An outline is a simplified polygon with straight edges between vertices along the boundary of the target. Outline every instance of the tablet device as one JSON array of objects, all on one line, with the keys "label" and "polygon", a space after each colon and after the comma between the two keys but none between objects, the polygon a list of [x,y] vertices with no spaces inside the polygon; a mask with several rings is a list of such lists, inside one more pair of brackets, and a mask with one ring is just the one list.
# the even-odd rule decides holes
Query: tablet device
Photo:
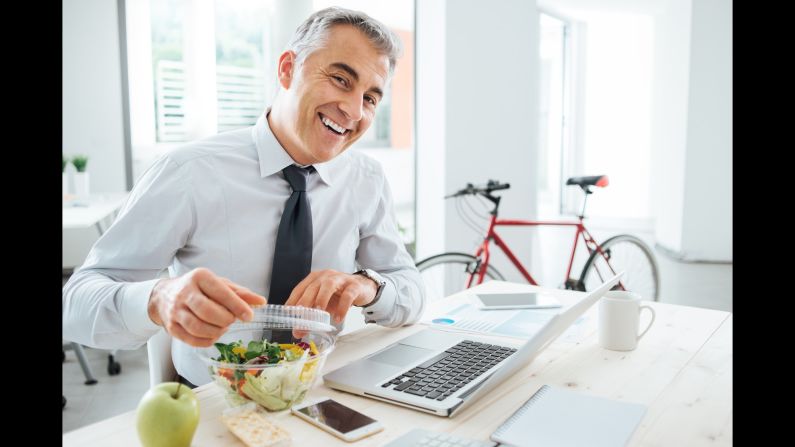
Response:
[{"label": "tablet device", "polygon": [[474,296],[481,310],[519,309],[550,308],[561,307],[561,303],[553,296],[539,292],[524,292],[520,293],[479,293]]}]

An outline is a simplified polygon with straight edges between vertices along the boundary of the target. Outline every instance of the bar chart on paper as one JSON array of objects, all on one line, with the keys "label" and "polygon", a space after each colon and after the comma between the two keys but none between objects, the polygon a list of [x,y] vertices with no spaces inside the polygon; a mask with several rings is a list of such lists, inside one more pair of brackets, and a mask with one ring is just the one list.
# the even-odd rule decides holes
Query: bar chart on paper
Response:
[{"label": "bar chart on paper", "polygon": [[[495,310],[482,310],[478,308],[477,301],[469,294],[463,294],[431,303],[422,322],[438,329],[464,331],[506,336],[526,339],[531,337],[541,329],[552,316],[560,312],[560,308],[544,309]],[[581,335],[583,318],[579,318],[561,337],[564,341],[578,341]]]}]

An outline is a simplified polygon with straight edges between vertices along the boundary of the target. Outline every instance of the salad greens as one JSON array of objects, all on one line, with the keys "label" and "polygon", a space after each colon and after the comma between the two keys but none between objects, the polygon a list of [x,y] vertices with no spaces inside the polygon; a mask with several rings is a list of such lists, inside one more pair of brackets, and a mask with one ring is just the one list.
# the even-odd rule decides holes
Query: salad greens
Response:
[{"label": "salad greens", "polygon": [[[251,341],[246,345],[240,340],[228,344],[215,343],[219,356],[213,360],[230,364],[231,367],[211,366],[210,371],[217,383],[229,392],[237,403],[241,402],[240,397],[254,401],[271,411],[282,410],[301,400],[309,389],[313,381],[317,364],[320,359],[317,355],[319,353],[314,341],[282,344],[264,341]],[[252,365],[249,370],[243,365]],[[256,365],[273,365],[266,367]],[[240,365],[243,367],[236,367],[231,365]]]},{"label": "salad greens", "polygon": [[270,343],[266,341],[261,341],[251,340],[246,347],[242,341],[238,341],[226,344],[222,343],[215,343],[215,347],[218,349],[220,356],[214,360],[230,363],[241,364],[248,363],[252,360],[258,358],[262,360],[256,363],[279,363],[281,349],[278,343]]}]

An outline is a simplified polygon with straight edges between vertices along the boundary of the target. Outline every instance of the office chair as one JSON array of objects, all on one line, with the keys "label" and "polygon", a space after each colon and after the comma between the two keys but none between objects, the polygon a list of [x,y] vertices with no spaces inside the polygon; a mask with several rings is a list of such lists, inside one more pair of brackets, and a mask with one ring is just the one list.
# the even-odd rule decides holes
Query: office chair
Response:
[{"label": "office chair", "polygon": [[172,337],[164,329],[160,329],[160,331],[150,338],[147,344],[147,350],[150,378],[150,388],[160,383],[174,381],[177,373],[172,361],[171,350]]},{"label": "office chair", "polygon": [[[93,376],[90,366],[87,361],[82,346],[73,342],[67,345],[63,345],[62,350],[62,363],[65,362],[65,349],[73,349],[75,352],[86,379],[85,384],[90,385],[96,384],[97,380]],[[67,401],[64,394],[62,397],[62,410],[65,409]]]},{"label": "office chair", "polygon": [[62,362],[66,361],[65,360],[65,350],[70,349],[74,350],[83,372],[86,379],[85,384],[88,385],[92,385],[97,383],[97,381],[94,377],[90,366],[87,361],[82,345],[72,342],[71,343],[63,345],[62,356]]},{"label": "office chair", "polygon": [[109,375],[118,375],[121,371],[121,364],[114,359],[117,354],[119,350],[113,350],[108,356],[108,363],[107,370]]}]

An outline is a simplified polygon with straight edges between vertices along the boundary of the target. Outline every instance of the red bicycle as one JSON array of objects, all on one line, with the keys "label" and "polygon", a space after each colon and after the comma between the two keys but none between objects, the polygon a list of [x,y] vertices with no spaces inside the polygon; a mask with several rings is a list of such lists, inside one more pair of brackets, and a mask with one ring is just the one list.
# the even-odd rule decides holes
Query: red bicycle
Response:
[{"label": "red bicycle", "polygon": [[[594,239],[584,224],[587,199],[595,187],[604,187],[608,185],[608,176],[569,177],[565,185],[579,186],[584,192],[582,211],[577,217],[577,221],[556,221],[499,219],[498,214],[501,197],[493,195],[493,191],[509,189],[511,185],[490,179],[485,186],[475,186],[471,183],[455,193],[444,197],[457,199],[469,196],[480,196],[493,203],[487,229],[482,241],[473,255],[455,252],[442,253],[419,261],[417,266],[423,277],[429,297],[443,297],[483,282],[485,278],[504,281],[504,276],[490,264],[491,244],[495,243],[530,284],[537,285],[536,281],[496,231],[498,226],[557,227],[573,227],[576,231],[563,284],[565,289],[585,291],[593,289],[618,272],[623,270],[626,274],[615,288],[637,292],[645,299],[658,300],[660,287],[657,261],[650,247],[640,239],[630,234],[621,234],[611,237],[601,244]],[[571,278],[577,247],[581,240],[589,254],[578,278]]]}]

